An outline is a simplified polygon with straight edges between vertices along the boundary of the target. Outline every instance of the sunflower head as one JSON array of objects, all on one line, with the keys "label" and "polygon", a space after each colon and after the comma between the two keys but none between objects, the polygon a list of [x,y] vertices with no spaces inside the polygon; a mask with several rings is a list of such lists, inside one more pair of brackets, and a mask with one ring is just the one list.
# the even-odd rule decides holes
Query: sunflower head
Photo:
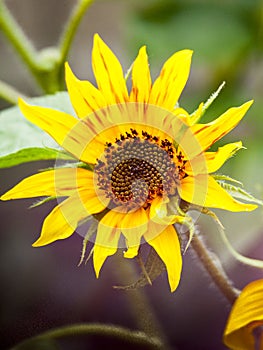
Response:
[{"label": "sunflower head", "polygon": [[205,110],[203,103],[199,107],[191,116],[177,103],[189,75],[192,51],[182,50],[171,56],[164,64],[157,79],[152,83],[146,50],[143,46],[133,63],[131,72],[132,88],[128,90],[121,66],[117,58],[99,36],[95,35],[92,56],[92,65],[97,85],[77,79],[66,63],[66,81],[69,94],[76,116],[47,108],[29,105],[21,99],[19,103],[22,112],[27,119],[47,132],[68,152],[77,160],[75,164],[61,166],[60,161],[55,168],[32,176],[25,179],[1,197],[2,200],[42,196],[64,198],[45,219],[40,237],[33,246],[40,246],[69,237],[85,221],[91,219],[97,223],[88,232],[86,238],[92,240],[91,235],[96,231],[94,238],[93,259],[95,271],[98,277],[106,258],[114,254],[120,247],[125,249],[124,254],[125,258],[133,258],[139,254],[139,249],[143,241],[150,245],[152,250],[157,253],[167,272],[171,290],[175,290],[179,283],[182,266],[181,246],[177,226],[186,225],[192,237],[194,224],[187,215],[187,210],[193,207],[201,213],[204,207],[224,209],[234,211],[249,211],[255,209],[255,205],[242,203],[233,198],[222,186],[213,175],[227,160],[243,146],[241,142],[230,143],[213,152],[209,151],[210,146],[234,128],[246,113],[252,102],[248,102],[239,107],[231,108],[212,122],[207,124],[196,124]]}]

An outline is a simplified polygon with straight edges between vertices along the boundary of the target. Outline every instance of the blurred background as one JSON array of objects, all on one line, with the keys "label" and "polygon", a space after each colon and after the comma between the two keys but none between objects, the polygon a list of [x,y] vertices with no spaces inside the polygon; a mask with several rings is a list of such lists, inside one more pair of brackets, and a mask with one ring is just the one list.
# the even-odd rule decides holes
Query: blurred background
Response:
[{"label": "blurred background", "polygon": [[[94,82],[90,59],[94,32],[98,33],[117,55],[126,71],[136,56],[140,46],[146,44],[153,78],[157,76],[162,64],[171,54],[180,49],[189,48],[194,50],[191,75],[180,101],[181,106],[191,112],[226,80],[226,86],[206,114],[204,121],[212,120],[230,107],[240,105],[247,100],[254,99],[254,104],[238,127],[216,145],[242,140],[246,150],[242,150],[219,171],[243,182],[246,189],[258,198],[263,198],[263,24],[263,4],[261,0],[161,0],[129,0],[96,0],[86,14],[76,34],[68,59],[73,70],[78,77]],[[32,200],[19,200],[9,202],[0,202],[0,240],[1,310],[0,343],[3,349],[8,349],[20,340],[51,328],[76,322],[106,322],[136,328],[133,313],[127,302],[126,292],[113,290],[111,285],[123,283],[118,276],[118,257],[109,258],[102,271],[101,278],[96,281],[91,263],[77,268],[83,240],[78,235],[42,248],[32,248],[31,244],[38,237],[42,221],[55,203],[29,210]],[[221,338],[230,307],[198,262],[193,252],[189,250],[185,256],[181,283],[176,293],[170,294],[165,274],[158,278],[152,286],[144,289],[165,332],[172,349],[185,350],[224,350]],[[5,0],[6,4],[38,50],[56,44],[60,34],[74,4],[75,0]],[[234,247],[245,255],[263,259],[262,208],[252,213],[237,213],[217,212]],[[42,93],[4,35],[0,31],[0,79],[14,86],[28,96],[40,96]],[[219,255],[228,274],[239,289],[255,278],[262,278],[262,273],[235,262],[223,245],[215,226],[209,218],[199,217],[199,227],[210,247]],[[26,176],[53,164],[37,162],[0,171],[0,193],[4,192]],[[60,343],[63,349],[100,349],[107,346],[123,349],[123,344],[94,337],[88,341],[70,339]],[[0,100],[0,109],[9,108],[8,103]]]}]

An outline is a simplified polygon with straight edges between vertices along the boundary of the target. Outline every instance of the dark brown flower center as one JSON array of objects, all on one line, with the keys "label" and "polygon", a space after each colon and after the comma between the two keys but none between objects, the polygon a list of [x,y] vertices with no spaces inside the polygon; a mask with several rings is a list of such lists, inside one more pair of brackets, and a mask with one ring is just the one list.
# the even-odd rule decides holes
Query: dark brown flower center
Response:
[{"label": "dark brown flower center", "polygon": [[107,143],[103,158],[98,161],[94,169],[98,177],[98,184],[99,188],[105,191],[107,197],[110,198],[115,205],[133,205],[147,206],[156,196],[170,195],[175,193],[178,181],[182,176],[182,167],[175,164],[174,159],[176,154],[177,159],[176,151],[171,143],[166,139],[162,140],[143,131],[139,137],[137,130],[131,129],[131,133],[126,132],[126,136],[122,135],[116,140],[114,144]]}]

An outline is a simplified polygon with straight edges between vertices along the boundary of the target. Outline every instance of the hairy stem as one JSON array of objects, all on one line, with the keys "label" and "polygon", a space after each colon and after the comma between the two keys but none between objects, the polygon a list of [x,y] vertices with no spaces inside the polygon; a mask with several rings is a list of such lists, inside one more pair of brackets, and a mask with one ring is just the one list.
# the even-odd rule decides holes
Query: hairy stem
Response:
[{"label": "hairy stem", "polygon": [[75,324],[52,329],[36,336],[26,340],[18,344],[11,349],[12,350],[26,349],[26,346],[37,342],[43,340],[49,340],[75,336],[96,336],[118,339],[123,342],[140,346],[139,348],[152,349],[161,349],[161,345],[156,338],[150,338],[141,332],[133,331],[123,327],[112,325],[99,324],[93,323],[95,324]]},{"label": "hairy stem", "polygon": [[214,254],[210,252],[201,238],[197,235],[195,235],[191,243],[191,246],[195,251],[203,265],[204,266],[214,282],[218,287],[224,295],[228,301],[232,304],[236,299],[239,295],[240,291],[234,287],[232,282],[228,278],[223,269],[220,262]]}]

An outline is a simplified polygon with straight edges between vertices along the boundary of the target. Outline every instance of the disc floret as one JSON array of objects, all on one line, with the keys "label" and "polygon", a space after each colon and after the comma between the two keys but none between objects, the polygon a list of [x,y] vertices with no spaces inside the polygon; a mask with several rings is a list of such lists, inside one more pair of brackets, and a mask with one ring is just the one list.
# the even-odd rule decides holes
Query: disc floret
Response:
[{"label": "disc floret", "polygon": [[[105,191],[106,197],[110,198],[115,205],[142,206],[147,208],[155,197],[160,196],[162,197],[175,194],[178,181],[184,176],[183,167],[184,162],[181,154],[177,155],[176,150],[168,139],[161,139],[142,130],[141,133],[134,129],[130,129],[125,135],[121,134],[113,143],[106,143],[105,151],[101,159],[98,159],[94,170],[98,178],[98,187]],[[174,161],[177,160],[178,164]]]}]

